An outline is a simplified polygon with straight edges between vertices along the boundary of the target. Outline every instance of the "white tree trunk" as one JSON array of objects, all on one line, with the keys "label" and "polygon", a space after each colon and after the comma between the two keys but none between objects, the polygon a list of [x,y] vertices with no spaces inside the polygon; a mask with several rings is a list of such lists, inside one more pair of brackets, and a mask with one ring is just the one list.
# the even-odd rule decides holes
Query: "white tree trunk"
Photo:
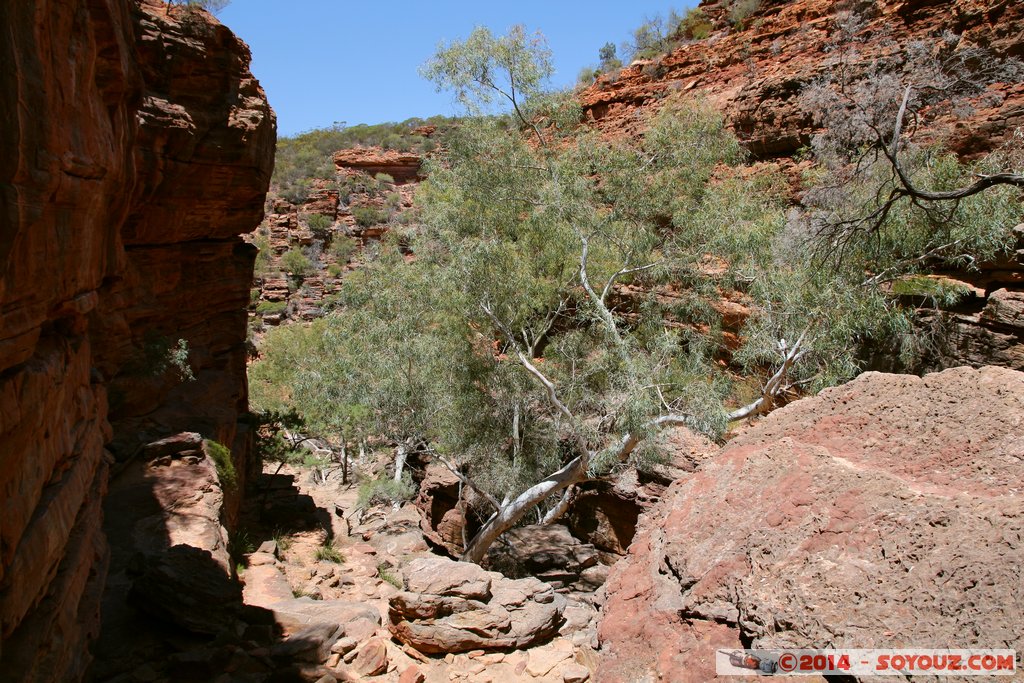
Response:
[{"label": "white tree trunk", "polygon": [[409,451],[409,445],[407,441],[402,441],[398,443],[396,450],[394,481],[400,483]]},{"label": "white tree trunk", "polygon": [[461,559],[470,562],[479,563],[495,540],[512,527],[531,509],[551,495],[586,479],[586,468],[582,457],[577,457],[562,468],[528,489],[512,500],[502,505],[498,510],[473,537]]}]

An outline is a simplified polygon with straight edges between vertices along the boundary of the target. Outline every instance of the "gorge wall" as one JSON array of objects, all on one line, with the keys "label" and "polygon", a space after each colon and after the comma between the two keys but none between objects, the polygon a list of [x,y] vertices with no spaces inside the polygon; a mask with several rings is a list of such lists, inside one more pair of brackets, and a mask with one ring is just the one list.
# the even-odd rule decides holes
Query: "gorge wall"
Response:
[{"label": "gorge wall", "polygon": [[249,71],[249,48],[207,14],[154,0],[71,0],[62,3],[16,2],[0,6],[0,22],[7,30],[1,49],[0,98],[0,300],[0,665],[3,680],[76,680],[88,665],[86,642],[95,636],[108,551],[102,528],[101,504],[110,467],[130,459],[144,443],[188,428],[230,447],[244,487],[250,436],[237,420],[246,407],[246,309],[255,250],[239,237],[259,224],[272,168],[276,123],[263,91]]}]

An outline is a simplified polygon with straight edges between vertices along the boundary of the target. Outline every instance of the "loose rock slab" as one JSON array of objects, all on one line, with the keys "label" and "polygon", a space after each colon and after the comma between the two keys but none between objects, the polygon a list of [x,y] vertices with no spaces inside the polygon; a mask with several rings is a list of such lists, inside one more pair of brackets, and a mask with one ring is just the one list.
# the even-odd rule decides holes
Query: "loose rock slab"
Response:
[{"label": "loose rock slab", "polygon": [[555,593],[550,586],[534,578],[510,580],[495,572],[489,572],[474,564],[439,558],[417,558],[406,567],[407,589],[390,598],[389,627],[396,639],[426,653],[446,653],[493,649],[522,648],[547,640],[557,634],[566,604],[564,597]]}]

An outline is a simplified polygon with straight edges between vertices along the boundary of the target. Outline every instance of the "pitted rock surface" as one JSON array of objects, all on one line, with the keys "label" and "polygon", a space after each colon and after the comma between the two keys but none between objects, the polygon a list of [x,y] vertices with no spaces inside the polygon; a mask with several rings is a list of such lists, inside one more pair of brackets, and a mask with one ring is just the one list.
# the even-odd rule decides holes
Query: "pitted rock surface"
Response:
[{"label": "pitted rock surface", "polygon": [[910,643],[950,647],[1023,647],[1018,615],[1024,607],[1024,542],[1024,373],[992,367],[980,369],[958,368],[922,377],[868,373],[851,382],[780,409],[733,441],[699,471],[673,485],[661,503],[641,518],[641,528],[625,560],[613,569],[599,631],[603,660],[598,681],[624,681],[655,674],[671,681],[698,681],[713,678],[715,647],[757,647],[900,647]]}]

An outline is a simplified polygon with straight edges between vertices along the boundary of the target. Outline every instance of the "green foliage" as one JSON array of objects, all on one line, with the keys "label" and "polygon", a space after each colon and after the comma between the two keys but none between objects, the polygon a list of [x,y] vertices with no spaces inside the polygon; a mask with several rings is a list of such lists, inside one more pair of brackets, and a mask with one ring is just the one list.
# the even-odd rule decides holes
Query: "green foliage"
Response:
[{"label": "green foliage", "polygon": [[[542,40],[518,28],[501,39],[480,28],[466,41],[445,45],[423,71],[441,87],[452,89],[474,115],[494,111],[499,100],[513,108],[507,114],[469,117],[446,137],[445,156],[427,161],[427,180],[418,187],[416,228],[392,232],[343,283],[335,313],[308,326],[271,330],[251,375],[252,404],[263,409],[295,408],[315,431],[339,434],[348,439],[376,436],[445,456],[470,470],[476,484],[499,499],[524,490],[584,454],[589,476],[602,476],[623,466],[622,445],[628,436],[642,444],[627,455],[640,465],[661,457],[652,420],[667,413],[715,438],[728,426],[725,400],[750,389],[734,386],[717,362],[726,352],[722,299],[731,298],[749,310],[740,348],[728,350],[735,365],[764,382],[781,364],[779,353],[801,340],[801,359],[788,370],[787,385],[815,391],[859,373],[869,344],[896,344],[911,336],[910,316],[883,285],[925,266],[918,258],[945,240],[968,246],[976,259],[1005,249],[1008,227],[1020,222],[1021,208],[1012,191],[995,191],[949,207],[942,216],[897,206],[879,233],[846,235],[841,263],[820,268],[807,247],[822,238],[796,211],[790,219],[788,180],[773,171],[738,169],[744,153],[715,110],[699,100],[667,99],[639,139],[608,141],[585,126],[573,98],[543,92],[551,61]],[[985,166],[962,166],[950,157],[933,153],[913,166],[922,186],[949,188]],[[877,185],[851,183],[817,200],[837,213],[878,200]],[[367,481],[360,490],[361,505],[412,495],[403,482]]]},{"label": "green foliage", "polygon": [[225,491],[230,491],[235,489],[238,485],[237,476],[232,457],[231,451],[225,446],[214,440],[208,439],[204,441],[205,449],[210,456],[214,463],[220,484]]},{"label": "green foliage", "polygon": [[952,282],[939,278],[915,275],[909,275],[901,278],[892,283],[892,293],[901,296],[921,297],[930,300],[934,306],[952,306],[970,291],[963,284]]},{"label": "green foliage", "polygon": [[[314,179],[337,182],[333,156],[336,151],[359,146],[380,146],[384,148],[425,153],[435,148],[436,144],[431,139],[413,132],[423,126],[435,126],[442,135],[452,124],[452,119],[440,116],[425,118],[412,118],[404,121],[370,125],[362,124],[351,126],[339,123],[327,128],[311,130],[294,136],[283,136],[278,139],[272,183],[278,194],[294,204],[302,204],[307,198]],[[343,202],[348,198],[349,190],[344,181],[340,181],[339,188]]]},{"label": "green foliage", "polygon": [[299,249],[292,248],[281,256],[280,260],[280,264],[284,271],[297,277],[304,277],[312,273],[313,269],[313,265],[309,258]]},{"label": "green foliage", "polygon": [[373,177],[379,184],[384,185],[393,185],[395,181],[391,175],[382,172],[377,174]]},{"label": "green foliage", "polygon": [[351,210],[352,214],[355,219],[357,224],[363,227],[369,227],[383,223],[387,221],[388,217],[387,211],[380,207],[373,205],[352,206]]},{"label": "green foliage", "polygon": [[259,231],[254,238],[253,244],[258,249],[254,269],[254,273],[257,277],[261,277],[270,273],[272,265],[272,249],[270,243],[269,235]]},{"label": "green foliage", "polygon": [[759,10],[761,4],[760,0],[734,0],[730,6],[729,19],[734,26],[742,26],[748,18]]},{"label": "green foliage", "polygon": [[666,16],[659,15],[648,19],[633,31],[632,41],[623,46],[624,52],[628,57],[627,61],[638,59],[652,59],[671,50],[676,44],[681,25],[684,20],[674,9],[670,9]]},{"label": "green foliage", "polygon": [[289,550],[291,546],[291,539],[280,529],[275,529],[273,533],[273,540],[278,550],[279,554],[283,554]]},{"label": "green foliage", "polygon": [[390,504],[401,503],[412,499],[417,490],[406,473],[401,481],[396,481],[392,478],[384,477],[367,481],[361,484],[359,488],[356,507],[362,509],[379,504]]},{"label": "green foliage", "polygon": [[249,555],[257,550],[257,544],[255,540],[246,528],[238,528],[229,534],[229,553],[231,558],[236,564],[236,573],[241,574],[245,567],[245,556]]},{"label": "green foliage", "polygon": [[685,38],[693,40],[702,40],[708,37],[713,29],[713,25],[701,9],[699,7],[687,10],[679,25],[679,31]]},{"label": "green foliage", "polygon": [[230,4],[230,0],[168,0],[168,7],[175,6],[182,7],[187,11],[197,9],[203,9],[214,14],[218,13]]},{"label": "green foliage", "polygon": [[493,109],[496,102],[504,108],[512,104],[523,104],[531,98],[542,94],[544,84],[553,72],[552,56],[545,39],[540,33],[529,35],[522,25],[512,26],[507,36],[496,37],[485,27],[477,27],[465,41],[440,46],[435,56],[421,68],[421,75],[436,84],[438,90],[450,90],[459,102],[472,114],[483,114]]},{"label": "green foliage", "polygon": [[261,301],[256,306],[256,313],[259,315],[271,315],[284,313],[288,305],[288,301]]},{"label": "green foliage", "polygon": [[391,567],[386,563],[380,563],[377,568],[379,578],[384,581],[390,584],[399,590],[404,590],[404,586],[402,581],[398,576],[391,572]]},{"label": "green foliage", "polygon": [[599,69],[603,72],[609,71],[623,67],[622,62],[618,57],[615,44],[608,41],[599,51]]},{"label": "green foliage", "polygon": [[147,331],[144,338],[141,349],[135,353],[127,364],[126,369],[132,374],[137,374],[155,377],[162,377],[170,371],[178,381],[193,381],[195,377],[189,360],[190,352],[188,341],[182,338],[173,343],[170,337],[151,331]]},{"label": "green foliage", "polygon": [[188,343],[185,339],[178,339],[177,343],[168,349],[167,358],[167,362],[168,366],[173,368],[181,380],[191,381],[195,379],[189,360],[189,355],[190,351]]},{"label": "green foliage", "polygon": [[324,542],[317,548],[315,555],[315,560],[336,563],[344,563],[345,559],[341,552],[337,550],[331,542],[331,538],[325,538]]},{"label": "green foliage", "polygon": [[580,85],[587,86],[592,84],[600,74],[599,70],[593,67],[588,66],[581,69],[578,75],[577,81]]},{"label": "green foliage", "polygon": [[330,233],[333,223],[331,219],[321,214],[311,214],[306,219],[306,224],[315,237],[322,239],[326,238]]}]

